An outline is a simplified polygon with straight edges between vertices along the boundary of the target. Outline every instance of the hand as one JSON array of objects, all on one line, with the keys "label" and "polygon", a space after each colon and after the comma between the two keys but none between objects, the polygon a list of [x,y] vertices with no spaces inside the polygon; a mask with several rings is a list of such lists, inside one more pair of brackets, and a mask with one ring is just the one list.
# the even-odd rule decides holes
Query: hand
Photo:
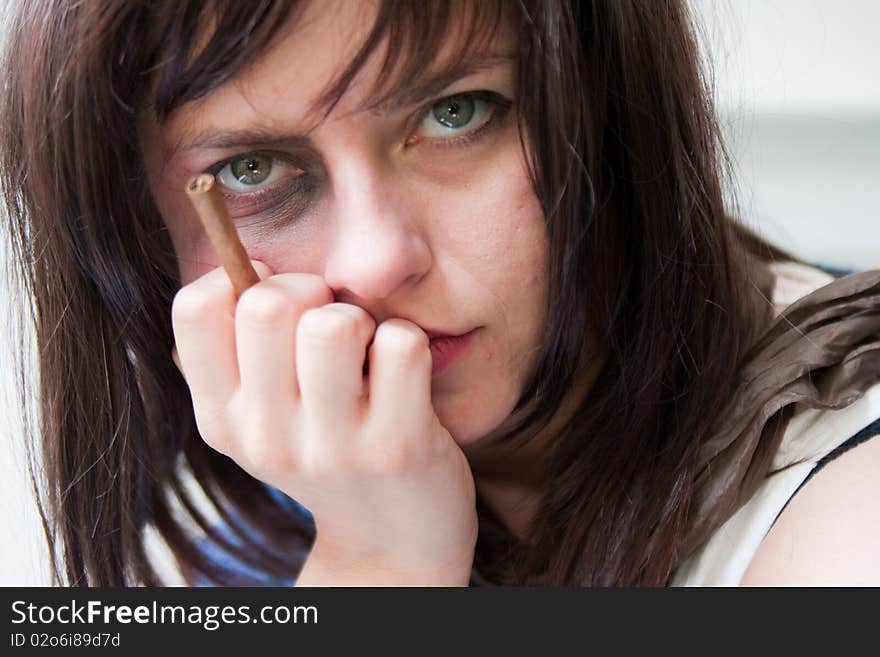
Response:
[{"label": "hand", "polygon": [[[431,356],[428,337],[417,325],[402,319],[389,319],[377,327],[369,313],[354,305],[333,302],[333,292],[319,276],[307,274],[273,274],[264,264],[253,262],[262,281],[247,290],[236,303],[231,283],[220,267],[181,289],[174,300],[172,316],[179,366],[190,388],[196,421],[203,439],[257,478],[287,493],[312,511],[318,533],[312,553],[320,556],[323,571],[344,573],[351,581],[430,584],[468,583],[477,531],[474,482],[466,457],[437,418],[431,403]],[[369,377],[363,374],[364,357],[368,357]]]}]

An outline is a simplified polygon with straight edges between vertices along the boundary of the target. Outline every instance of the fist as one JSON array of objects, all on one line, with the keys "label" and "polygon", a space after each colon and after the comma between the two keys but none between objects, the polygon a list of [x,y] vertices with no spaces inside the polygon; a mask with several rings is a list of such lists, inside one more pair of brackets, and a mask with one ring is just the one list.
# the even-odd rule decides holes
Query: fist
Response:
[{"label": "fist", "polygon": [[390,319],[377,326],[370,314],[358,306],[334,302],[333,292],[318,275],[288,273],[274,275],[263,263],[253,262],[261,281],[244,292],[238,302],[226,273],[220,267],[182,288],[174,300],[172,316],[179,366],[189,386],[199,433],[210,446],[230,457],[253,476],[285,492],[311,510],[318,530],[313,553],[319,554],[325,570],[360,574],[364,584],[386,577],[391,583],[443,583],[467,581],[477,534],[474,481],[466,457],[437,418],[431,402],[431,355],[428,338],[418,326],[404,319]]}]

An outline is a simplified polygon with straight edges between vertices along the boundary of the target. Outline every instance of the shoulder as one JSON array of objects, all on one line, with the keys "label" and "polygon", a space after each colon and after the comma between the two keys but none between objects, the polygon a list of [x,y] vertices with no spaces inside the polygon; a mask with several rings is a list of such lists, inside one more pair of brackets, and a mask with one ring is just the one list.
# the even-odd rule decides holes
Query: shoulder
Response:
[{"label": "shoulder", "polygon": [[808,585],[880,585],[880,561],[875,557],[880,551],[880,435],[859,444],[828,463],[800,489],[783,511],[759,547],[740,583],[744,586]]}]

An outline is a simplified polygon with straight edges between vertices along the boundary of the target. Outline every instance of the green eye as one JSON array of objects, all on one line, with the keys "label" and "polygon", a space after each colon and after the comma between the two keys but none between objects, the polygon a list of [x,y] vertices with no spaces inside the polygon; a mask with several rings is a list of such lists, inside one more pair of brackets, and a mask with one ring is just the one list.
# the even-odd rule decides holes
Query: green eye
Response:
[{"label": "green eye", "polygon": [[229,191],[244,194],[261,192],[285,180],[292,180],[301,177],[305,172],[291,163],[271,153],[254,152],[242,154],[226,162],[215,174],[218,181]]},{"label": "green eye", "polygon": [[502,116],[504,111],[510,106],[510,101],[496,93],[483,90],[457,94],[438,99],[424,110],[419,125],[413,136],[430,139],[438,143],[451,143],[456,140],[460,144],[462,139],[468,138],[479,133],[493,122],[497,115]]},{"label": "green eye", "polygon": [[244,185],[257,185],[266,181],[272,171],[273,158],[260,155],[250,155],[250,156],[232,161],[230,164],[230,171],[235,180]]},{"label": "green eye", "polygon": [[432,114],[437,121],[448,128],[455,129],[464,127],[470,122],[474,115],[476,110],[474,99],[466,96],[455,96],[443,100],[434,105],[432,109]]}]

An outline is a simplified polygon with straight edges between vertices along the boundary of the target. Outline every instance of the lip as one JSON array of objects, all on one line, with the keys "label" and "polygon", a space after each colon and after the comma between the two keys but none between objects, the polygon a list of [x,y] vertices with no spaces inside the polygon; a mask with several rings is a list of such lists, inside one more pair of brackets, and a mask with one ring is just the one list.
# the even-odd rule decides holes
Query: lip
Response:
[{"label": "lip", "polygon": [[468,332],[460,333],[448,333],[426,329],[422,329],[430,339],[440,338],[455,337],[459,337],[466,334]]},{"label": "lip", "polygon": [[430,340],[430,347],[432,358],[432,376],[438,375],[462,357],[467,348],[476,329],[464,333],[457,335],[425,330]]}]

